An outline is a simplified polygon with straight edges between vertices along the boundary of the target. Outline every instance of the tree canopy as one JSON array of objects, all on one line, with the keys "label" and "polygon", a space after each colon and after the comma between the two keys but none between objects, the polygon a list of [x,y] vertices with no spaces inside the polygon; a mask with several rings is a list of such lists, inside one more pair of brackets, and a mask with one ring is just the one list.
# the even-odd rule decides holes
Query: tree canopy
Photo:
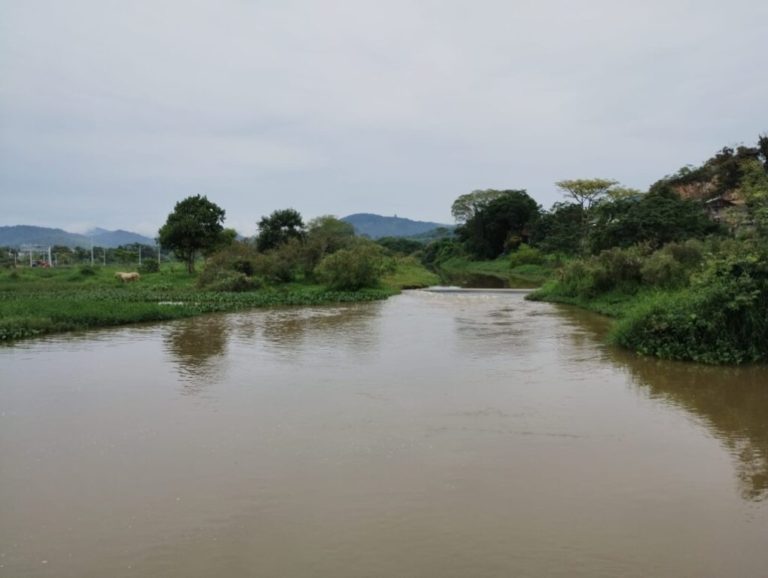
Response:
[{"label": "tree canopy", "polygon": [[596,216],[589,239],[592,251],[595,252],[613,247],[627,247],[640,243],[647,243],[654,248],[658,248],[666,243],[696,237],[700,237],[719,231],[719,226],[709,218],[701,202],[681,199],[678,195],[672,192],[657,192],[635,197],[622,198],[601,203],[595,208]]},{"label": "tree canopy", "polygon": [[159,240],[163,248],[171,249],[179,259],[185,261],[189,272],[194,272],[194,263],[198,252],[206,253],[215,250],[222,242],[223,223],[225,216],[225,211],[214,203],[208,200],[206,196],[195,195],[178,202],[175,206],[173,212],[169,214],[166,223],[159,229]]},{"label": "tree canopy", "polygon": [[557,187],[565,193],[566,197],[570,197],[583,209],[587,211],[598,201],[608,193],[611,188],[618,184],[616,180],[596,178],[594,179],[586,179],[564,180],[555,183]]},{"label": "tree canopy", "polygon": [[256,246],[259,251],[267,251],[276,248],[292,239],[303,241],[306,235],[305,226],[301,214],[293,208],[273,211],[269,216],[262,217],[258,223],[259,232],[256,238]]},{"label": "tree canopy", "polygon": [[490,189],[484,190],[476,190],[458,197],[452,205],[451,212],[455,220],[459,223],[465,223],[470,219],[479,211],[486,206],[492,201],[502,196],[509,191]]},{"label": "tree canopy", "polygon": [[496,258],[506,250],[526,240],[529,233],[529,225],[538,217],[539,207],[535,200],[530,197],[525,190],[505,190],[502,194],[479,209],[468,219],[466,223],[457,229],[457,237],[462,241],[469,252],[477,257],[491,259]]}]

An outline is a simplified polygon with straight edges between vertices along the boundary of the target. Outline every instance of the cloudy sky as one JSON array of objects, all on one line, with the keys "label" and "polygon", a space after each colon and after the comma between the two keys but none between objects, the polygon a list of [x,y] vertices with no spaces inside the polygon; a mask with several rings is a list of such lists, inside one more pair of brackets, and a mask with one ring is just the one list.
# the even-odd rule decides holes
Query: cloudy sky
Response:
[{"label": "cloudy sky", "polygon": [[32,224],[82,230],[92,226],[129,229],[153,235],[179,199],[202,193],[228,211],[226,224],[251,235],[260,216],[290,205],[308,216],[370,212],[450,223],[450,205],[458,195],[479,188],[524,188],[546,207],[561,197],[552,183],[562,178],[607,177],[639,189],[686,164],[702,162],[722,146],[755,142],[759,133],[768,132],[768,3],[763,0],[536,0],[303,0],[2,0],[0,10],[0,225]]}]

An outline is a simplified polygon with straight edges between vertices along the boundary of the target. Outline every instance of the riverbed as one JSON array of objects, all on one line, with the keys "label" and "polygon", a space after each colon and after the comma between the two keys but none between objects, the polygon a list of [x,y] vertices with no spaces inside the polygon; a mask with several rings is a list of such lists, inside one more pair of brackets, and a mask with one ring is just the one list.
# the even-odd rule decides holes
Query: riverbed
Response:
[{"label": "riverbed", "polygon": [[0,576],[23,578],[274,576],[306,577],[709,576],[766,576],[768,561],[768,368],[709,367],[639,358],[603,344],[607,321],[590,313],[547,303],[527,302],[519,292],[410,292],[382,302],[326,307],[250,311],[53,337],[0,348]]}]

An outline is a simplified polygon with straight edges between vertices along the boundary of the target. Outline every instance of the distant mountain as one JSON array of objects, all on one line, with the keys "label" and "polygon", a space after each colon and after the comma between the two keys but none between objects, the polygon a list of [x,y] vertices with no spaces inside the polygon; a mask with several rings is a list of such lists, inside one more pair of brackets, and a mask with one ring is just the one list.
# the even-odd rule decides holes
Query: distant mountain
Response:
[{"label": "distant mountain", "polygon": [[57,245],[72,247],[90,247],[91,243],[95,246],[112,248],[127,244],[138,243],[154,245],[154,240],[131,232],[121,230],[113,231],[97,228],[84,235],[68,232],[61,229],[23,225],[14,226],[0,226],[0,246],[17,247],[21,245],[31,244],[44,246]]},{"label": "distant mountain", "polygon": [[433,222],[418,221],[394,216],[390,217],[366,213],[360,213],[347,216],[340,219],[354,226],[356,234],[374,239],[385,237],[412,237],[419,236],[439,228],[445,228],[452,230],[455,226]]},{"label": "distant mountain", "polygon": [[95,246],[110,247],[117,247],[123,245],[128,245],[136,243],[153,246],[155,243],[153,239],[131,232],[119,229],[114,231],[111,231],[99,228],[95,228],[87,232],[85,236],[93,237],[93,242]]}]

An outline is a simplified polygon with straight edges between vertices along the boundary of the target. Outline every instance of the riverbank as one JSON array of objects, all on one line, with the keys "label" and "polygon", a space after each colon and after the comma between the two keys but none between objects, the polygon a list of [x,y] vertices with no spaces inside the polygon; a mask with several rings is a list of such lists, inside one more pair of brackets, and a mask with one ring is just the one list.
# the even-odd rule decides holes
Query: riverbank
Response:
[{"label": "riverbank", "polygon": [[552,277],[553,269],[547,265],[530,263],[515,265],[505,256],[492,260],[478,261],[456,256],[442,261],[435,265],[438,274],[447,282],[470,286],[480,284],[491,284],[498,287],[537,287]]},{"label": "riverbank", "polygon": [[558,277],[529,295],[527,299],[570,304],[611,317],[616,320],[608,336],[609,341],[640,354],[659,358],[715,364],[765,363],[768,359],[768,255],[764,247],[747,242],[707,243],[690,241],[683,244],[671,243],[656,251],[641,247],[615,248],[587,258],[571,261],[559,272]]},{"label": "riverbank", "polygon": [[394,269],[384,277],[378,287],[351,291],[330,290],[320,284],[288,283],[245,292],[204,291],[196,288],[197,276],[188,274],[178,266],[168,267],[156,273],[143,274],[138,282],[122,283],[114,277],[118,267],[86,267],[62,269],[18,269],[0,273],[0,343],[49,334],[142,322],[171,320],[215,312],[227,312],[253,308],[315,305],[383,300],[407,288],[424,287],[436,283],[439,278],[411,260],[396,260]]}]

